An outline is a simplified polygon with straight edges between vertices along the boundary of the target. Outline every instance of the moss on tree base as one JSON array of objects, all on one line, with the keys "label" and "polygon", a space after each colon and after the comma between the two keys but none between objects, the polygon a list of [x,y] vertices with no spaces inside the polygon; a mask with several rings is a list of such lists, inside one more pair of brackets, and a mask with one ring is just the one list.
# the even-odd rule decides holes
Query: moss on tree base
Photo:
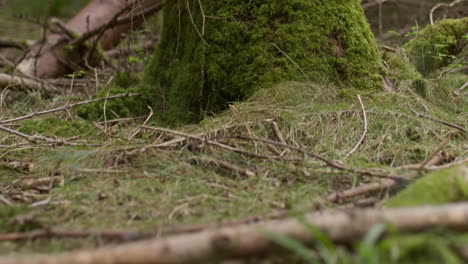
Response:
[{"label": "moss on tree base", "polygon": [[222,110],[231,102],[245,99],[259,89],[270,87],[275,84],[286,81],[306,81],[334,82],[364,89],[375,89],[381,87],[381,65],[380,56],[359,1],[342,1],[294,0],[285,2],[252,0],[247,3],[243,1],[171,1],[166,4],[163,31],[161,41],[147,69],[144,82],[145,88],[153,90],[155,107],[162,121],[170,124],[195,122],[212,113]]}]

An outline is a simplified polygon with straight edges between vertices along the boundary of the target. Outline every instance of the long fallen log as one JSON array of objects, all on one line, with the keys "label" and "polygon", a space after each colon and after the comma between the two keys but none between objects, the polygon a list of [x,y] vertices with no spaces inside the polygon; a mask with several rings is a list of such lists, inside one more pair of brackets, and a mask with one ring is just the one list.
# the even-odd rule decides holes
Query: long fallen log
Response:
[{"label": "long fallen log", "polygon": [[[8,257],[0,258],[0,264],[98,264],[131,263],[135,264],[186,263],[214,261],[224,259],[245,258],[275,251],[274,243],[264,235],[264,232],[274,232],[300,241],[309,244],[314,242],[314,238],[307,228],[298,219],[292,218],[287,219],[273,220],[250,225],[242,225],[209,230],[197,233],[183,234],[114,246],[101,248],[94,250],[86,250],[56,255],[45,255],[29,257]],[[416,232],[436,227],[443,227],[463,231],[468,231],[468,202],[463,203],[421,207],[384,209],[383,210],[373,209],[326,212],[310,213],[305,215],[305,221],[323,230],[335,243],[348,242],[362,237],[375,225],[381,223],[387,223],[397,228],[402,232]]]},{"label": "long fallen log", "polygon": [[37,80],[26,77],[15,76],[7,74],[0,73],[0,91],[7,87],[12,87],[16,89],[28,90],[32,90],[45,92],[50,95],[58,93],[58,89],[52,85],[44,81]]}]

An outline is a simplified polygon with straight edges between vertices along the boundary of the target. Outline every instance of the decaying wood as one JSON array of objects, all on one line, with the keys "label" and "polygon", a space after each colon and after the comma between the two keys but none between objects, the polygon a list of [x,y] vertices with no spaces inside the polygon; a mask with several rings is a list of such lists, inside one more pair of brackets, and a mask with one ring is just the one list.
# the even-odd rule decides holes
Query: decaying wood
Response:
[{"label": "decaying wood", "polygon": [[384,179],[377,182],[366,184],[361,185],[357,187],[346,190],[339,192],[334,193],[328,196],[326,200],[329,202],[335,203],[359,196],[369,194],[388,189],[396,185],[397,181],[390,179]]},{"label": "decaying wood", "polygon": [[[82,45],[84,41],[94,38],[104,50],[112,48],[119,42],[122,33],[138,27],[144,20],[143,14],[147,14],[158,11],[162,6],[160,0],[135,0],[131,1],[123,0],[109,0],[105,1],[97,0],[93,0],[67,23],[55,23],[63,33],[55,33],[47,35],[43,40],[39,41],[31,48],[27,58],[19,64],[17,69],[28,75],[44,78],[56,77],[77,70],[80,66],[87,65],[92,65],[94,62],[89,55],[90,49],[86,45]],[[70,47],[71,43],[76,44],[72,51],[65,47]],[[93,53],[96,46],[94,43],[91,48],[91,53]]]},{"label": "decaying wood", "polygon": [[32,90],[41,91],[51,95],[58,93],[58,89],[52,85],[44,81],[41,81],[25,77],[15,76],[8,74],[0,73],[0,90],[6,87],[12,87],[16,89],[21,88],[19,89],[26,90]]},{"label": "decaying wood", "polygon": [[[6,257],[0,258],[0,264],[30,264],[34,263],[49,264],[96,264],[131,263],[135,264],[182,263],[205,263],[222,259],[246,258],[275,251],[275,244],[265,236],[265,233],[274,232],[300,241],[307,244],[313,243],[314,239],[307,227],[297,219],[292,218],[273,220],[257,224],[215,229],[197,233],[177,235],[165,238],[158,238],[111,247],[107,247],[94,250],[86,250],[47,256],[23,257]],[[464,231],[468,231],[468,203],[463,203],[421,207],[397,208],[381,210],[369,209],[311,213],[304,216],[304,221],[321,229],[328,234],[331,240],[337,243],[348,242],[364,236],[376,224],[387,223],[397,228],[402,232],[416,232],[436,227],[442,227]]]}]

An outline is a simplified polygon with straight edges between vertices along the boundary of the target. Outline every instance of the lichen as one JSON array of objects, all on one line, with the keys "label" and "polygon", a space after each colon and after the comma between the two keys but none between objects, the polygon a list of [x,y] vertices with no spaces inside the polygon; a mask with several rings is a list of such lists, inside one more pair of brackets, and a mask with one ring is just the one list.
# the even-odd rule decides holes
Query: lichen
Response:
[{"label": "lichen", "polygon": [[434,172],[418,180],[410,185],[400,193],[386,203],[387,206],[394,207],[426,205],[433,205],[468,200],[468,166],[460,166],[453,168],[447,169]]},{"label": "lichen", "polygon": [[440,68],[448,65],[454,58],[459,56],[463,49],[468,43],[468,39],[466,34],[468,31],[468,18],[464,18],[462,19],[448,19],[440,21],[431,26],[430,25],[420,32],[410,41],[404,45],[404,47],[408,53],[411,60],[419,72],[426,77]]},{"label": "lichen", "polygon": [[296,0],[284,2],[252,0],[247,4],[243,1],[236,0],[224,1],[201,1],[190,0],[168,2],[165,7],[163,32],[160,43],[146,70],[144,82],[153,92],[153,104],[161,113],[161,121],[172,124],[198,121],[204,117],[225,108],[229,103],[247,98],[259,89],[267,88],[284,81],[308,81],[333,82],[363,89],[373,89],[380,88],[382,67],[379,53],[359,1],[340,1]]}]

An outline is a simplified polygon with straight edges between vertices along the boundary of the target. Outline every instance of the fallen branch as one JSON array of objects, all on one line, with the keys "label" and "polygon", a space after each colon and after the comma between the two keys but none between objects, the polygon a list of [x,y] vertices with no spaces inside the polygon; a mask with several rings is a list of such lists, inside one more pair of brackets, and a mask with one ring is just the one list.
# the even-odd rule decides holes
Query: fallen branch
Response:
[{"label": "fallen branch", "polygon": [[56,145],[77,146],[102,146],[102,144],[88,144],[84,143],[68,142],[67,140],[63,139],[56,139],[47,137],[40,135],[29,135],[13,129],[3,126],[0,125],[0,131],[4,131],[4,132],[26,139],[28,142],[33,143],[38,143],[39,141],[43,141],[48,143],[54,146]]},{"label": "fallen branch", "polygon": [[106,23],[92,30],[86,32],[82,35],[76,39],[71,42],[70,45],[75,46],[83,44],[86,41],[93,37],[101,35],[107,30],[119,25],[127,23],[137,18],[145,17],[146,15],[150,15],[156,12],[161,10],[163,7],[163,2],[161,1],[152,6],[136,14],[124,17],[121,17],[122,15],[136,6],[134,2],[128,4],[118,12]]},{"label": "fallen branch", "polygon": [[362,111],[363,115],[364,123],[364,128],[363,133],[361,137],[358,142],[353,148],[345,157],[346,158],[352,154],[357,150],[364,140],[365,137],[367,133],[368,127],[367,115],[365,109],[364,105],[360,96],[361,95],[357,95],[358,99],[361,106]]},{"label": "fallen branch", "polygon": [[[306,226],[295,218],[279,219],[257,224],[220,228],[197,233],[176,235],[161,239],[154,239],[94,250],[86,250],[56,255],[47,255],[31,257],[6,257],[0,258],[0,264],[28,264],[32,263],[51,264],[93,264],[102,263],[111,264],[118,263],[155,264],[162,263],[166,264],[175,263],[205,263],[225,259],[247,258],[273,252],[277,249],[274,242],[264,235],[272,232],[295,239],[305,244],[309,244],[315,241],[313,236]],[[361,238],[374,226],[378,224],[388,224],[403,232],[417,232],[437,227],[443,227],[463,231],[468,231],[468,203],[460,203],[437,206],[432,206],[388,209],[382,210],[370,209],[312,213],[304,215],[304,221],[324,231],[333,242],[340,243],[349,242]]]},{"label": "fallen branch", "polygon": [[[267,156],[254,153],[246,151],[233,147],[229,145],[217,142],[213,140],[202,138],[203,134],[195,135],[188,134],[183,132],[159,127],[139,126],[144,129],[156,131],[164,133],[168,133],[179,136],[183,138],[178,138],[170,141],[154,145],[150,145],[146,146],[142,149],[133,150],[137,152],[140,151],[144,152],[146,149],[153,148],[162,148],[167,147],[171,145],[181,143],[189,139],[195,140],[200,142],[200,143],[221,148],[230,151],[247,156],[263,159],[278,159],[283,160],[282,156]],[[134,152],[129,153],[127,154],[131,154]]]},{"label": "fallen branch", "polygon": [[142,233],[135,231],[120,231],[116,230],[102,231],[78,230],[68,229],[52,228],[50,229],[36,230],[28,232],[19,232],[0,234],[0,241],[14,241],[12,242],[25,241],[39,239],[62,238],[85,238],[92,237],[104,239],[108,240],[127,241],[148,237],[148,234]]},{"label": "fallen branch", "polygon": [[27,45],[23,43],[8,39],[0,39],[0,48],[13,48],[23,50],[27,48]]},{"label": "fallen branch", "polygon": [[38,112],[32,113],[22,116],[5,120],[0,120],[0,125],[3,124],[7,124],[27,119],[56,112],[61,111],[65,111],[72,108],[83,105],[97,102],[107,100],[120,98],[125,97],[139,96],[142,94],[136,93],[125,93],[123,94],[117,94],[117,95],[100,98],[89,100],[84,101],[72,104],[67,104],[60,107],[55,108]]},{"label": "fallen branch", "polygon": [[460,96],[461,92],[467,87],[468,87],[468,82],[465,82],[464,85],[461,86],[461,87],[452,93],[456,96]]},{"label": "fallen branch", "polygon": [[279,142],[267,139],[260,138],[256,138],[241,136],[226,136],[220,138],[225,138],[238,139],[257,142],[262,142],[267,144],[274,145],[285,148],[289,149],[294,150],[307,155],[326,164],[328,167],[336,169],[343,171],[360,174],[364,176],[371,176],[375,177],[392,179],[399,180],[405,180],[405,178],[394,175],[369,170],[349,168],[346,166],[336,162],[332,160],[329,160],[319,155],[303,149],[302,148],[289,145]]},{"label": "fallen branch", "polygon": [[[435,160],[435,158],[440,151],[449,143],[453,135],[453,133],[450,133],[444,140],[437,149],[430,154],[421,164],[420,167],[421,170],[425,168],[430,162]],[[440,154],[439,156],[441,156]]]},{"label": "fallen branch", "polygon": [[58,89],[52,85],[44,81],[40,81],[25,77],[15,76],[7,74],[1,73],[0,74],[0,89],[2,89],[6,87],[19,87],[26,90],[26,89],[30,89],[38,91],[42,91],[52,95],[58,93]]},{"label": "fallen branch", "polygon": [[11,206],[12,204],[12,202],[10,201],[2,195],[0,193],[0,202],[6,205]]},{"label": "fallen branch", "polygon": [[416,116],[425,118],[445,125],[459,130],[463,132],[467,132],[465,129],[460,126],[441,120],[437,119],[432,117],[418,112],[412,109],[412,111]]},{"label": "fallen branch", "polygon": [[360,196],[369,194],[388,189],[396,185],[397,181],[390,179],[383,179],[383,180],[376,182],[361,185],[355,188],[353,188],[339,192],[334,193],[328,196],[326,200],[332,203],[336,203],[353,198]]},{"label": "fallen branch", "polygon": [[433,14],[438,8],[443,7],[452,7],[457,4],[462,2],[466,0],[456,0],[450,3],[439,3],[433,7],[430,11],[429,17],[430,19],[430,24],[433,25],[434,23],[433,18]]}]

